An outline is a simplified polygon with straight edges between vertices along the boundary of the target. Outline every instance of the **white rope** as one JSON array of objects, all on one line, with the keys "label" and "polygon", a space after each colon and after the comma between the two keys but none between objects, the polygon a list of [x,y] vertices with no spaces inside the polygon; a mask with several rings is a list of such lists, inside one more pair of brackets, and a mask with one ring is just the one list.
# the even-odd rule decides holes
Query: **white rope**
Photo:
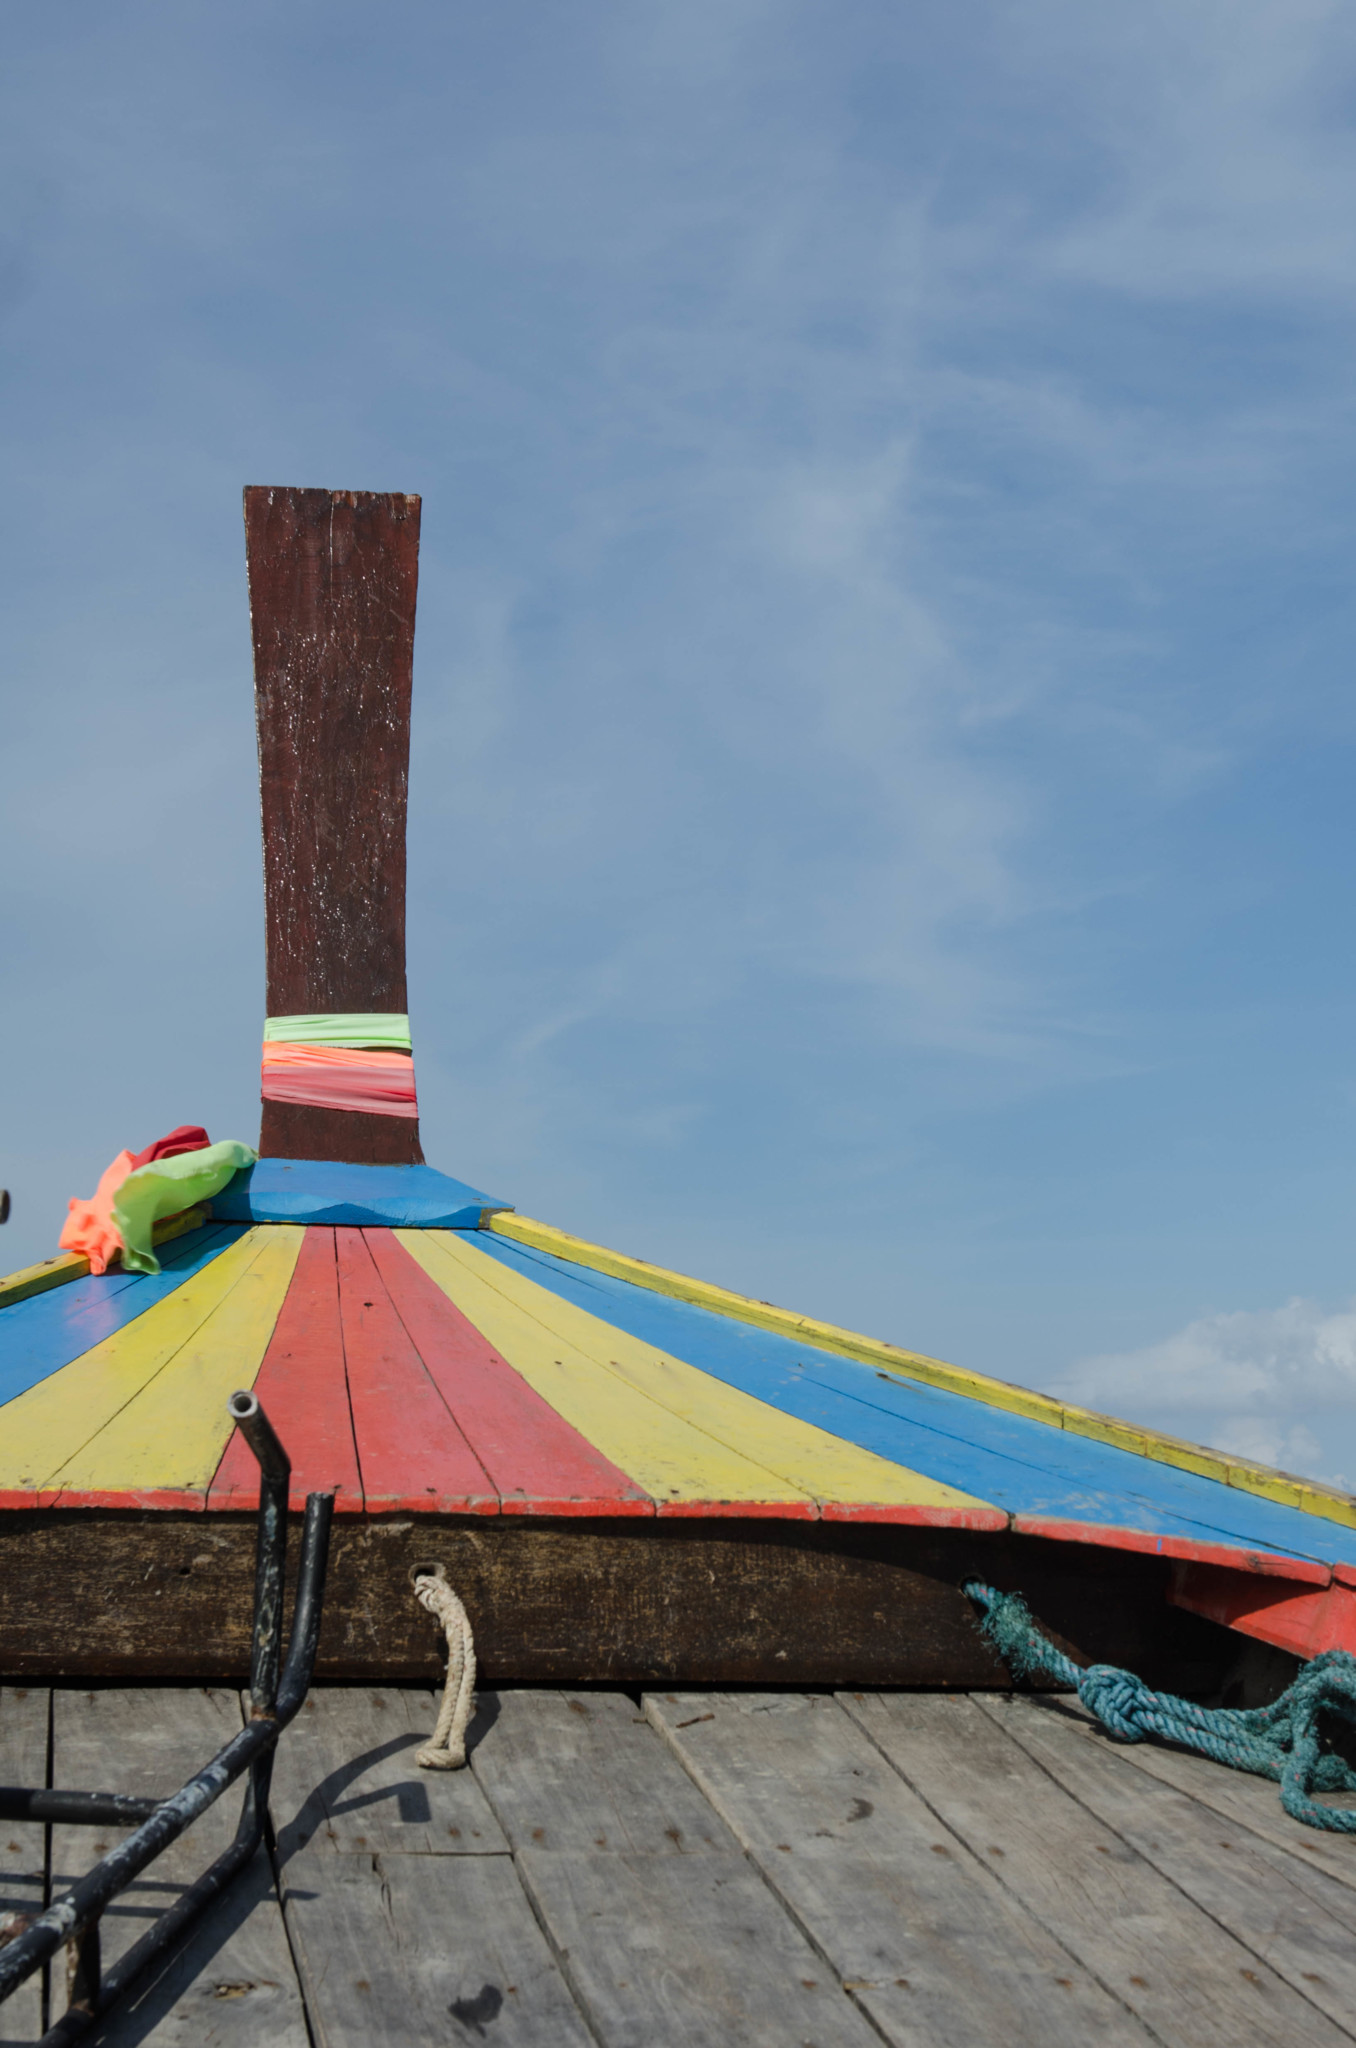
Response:
[{"label": "white rope", "polygon": [[461,1600],[446,1581],[440,1566],[435,1573],[421,1574],[414,1579],[415,1598],[444,1626],[448,1651],[448,1668],[441,1707],[431,1743],[416,1752],[416,1761],[422,1768],[452,1770],[466,1763],[465,1737],[475,1706],[476,1657],[470,1622]]}]

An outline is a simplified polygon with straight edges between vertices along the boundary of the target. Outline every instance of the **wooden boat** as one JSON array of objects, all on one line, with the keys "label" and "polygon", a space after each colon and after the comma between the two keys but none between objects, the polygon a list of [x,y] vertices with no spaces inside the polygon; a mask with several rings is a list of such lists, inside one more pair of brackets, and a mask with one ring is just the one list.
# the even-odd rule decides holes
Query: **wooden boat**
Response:
[{"label": "wooden boat", "polygon": [[[90,1274],[79,1258],[52,1259],[0,1285],[0,1637],[8,1677],[239,1678],[247,1650],[256,1481],[225,1409],[232,1390],[253,1387],[292,1453],[294,1499],[332,1487],[338,1507],[319,1676],[404,1683],[437,1676],[438,1643],[410,1592],[413,1572],[440,1563],[471,1611],[486,1680],[986,1686],[1008,1682],[959,1588],[968,1574],[1023,1591],[1066,1649],[1203,1697],[1236,1691],[1267,1646],[1295,1657],[1356,1644],[1356,1500],[1321,1485],[1112,1419],[585,1243],[423,1163],[411,1064],[408,1097],[391,1108],[336,1106],[320,1082],[265,1076],[260,1162],[164,1238],[159,1274]],[[419,500],[393,495],[252,489],[246,509],[263,802],[269,1019],[405,1019],[405,823]]]}]

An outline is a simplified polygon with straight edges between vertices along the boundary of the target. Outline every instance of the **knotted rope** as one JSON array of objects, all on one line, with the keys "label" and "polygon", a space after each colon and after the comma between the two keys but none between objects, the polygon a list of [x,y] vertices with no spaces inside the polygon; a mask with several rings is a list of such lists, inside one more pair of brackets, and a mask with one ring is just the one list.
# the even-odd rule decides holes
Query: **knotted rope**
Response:
[{"label": "knotted rope", "polygon": [[443,1626],[447,1642],[448,1666],[441,1707],[431,1742],[416,1752],[416,1763],[427,1769],[453,1770],[466,1763],[465,1736],[475,1705],[476,1658],[471,1626],[463,1604],[444,1577],[440,1566],[436,1572],[418,1575],[414,1580],[415,1597]]},{"label": "knotted rope", "polygon": [[1327,1745],[1319,1724],[1325,1712],[1350,1728],[1356,1728],[1356,1656],[1337,1650],[1313,1658],[1290,1687],[1270,1706],[1247,1710],[1202,1708],[1182,1698],[1152,1690],[1131,1672],[1109,1665],[1077,1666],[1040,1632],[1021,1594],[1001,1594],[978,1579],[969,1579],[961,1590],[983,1610],[981,1630],[1016,1678],[1042,1671],[1076,1691],[1083,1704],[1121,1741],[1137,1742],[1153,1736],[1198,1752],[1218,1762],[1279,1781],[1282,1806],[1291,1817],[1314,1828],[1356,1833],[1356,1811],[1320,1805],[1310,1793],[1356,1791],[1356,1772]]}]

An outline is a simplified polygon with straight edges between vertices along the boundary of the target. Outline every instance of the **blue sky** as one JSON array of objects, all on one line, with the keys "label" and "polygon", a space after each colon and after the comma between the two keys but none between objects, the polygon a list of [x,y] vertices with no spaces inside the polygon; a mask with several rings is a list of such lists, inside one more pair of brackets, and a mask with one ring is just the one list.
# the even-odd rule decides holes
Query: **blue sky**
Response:
[{"label": "blue sky", "polygon": [[42,1256],[110,1156],[184,1119],[253,1139],[263,993],[257,803],[240,495],[246,482],[420,491],[425,499],[411,821],[410,986],[426,1149],[433,1162],[579,1233],[960,1361],[1323,1474],[1356,1480],[1353,1147],[1356,1137],[1352,627],[1356,20],[1331,4],[745,4],[100,6],[78,1],[7,21],[0,68],[2,521],[0,1175],[15,1197],[0,1266]]}]

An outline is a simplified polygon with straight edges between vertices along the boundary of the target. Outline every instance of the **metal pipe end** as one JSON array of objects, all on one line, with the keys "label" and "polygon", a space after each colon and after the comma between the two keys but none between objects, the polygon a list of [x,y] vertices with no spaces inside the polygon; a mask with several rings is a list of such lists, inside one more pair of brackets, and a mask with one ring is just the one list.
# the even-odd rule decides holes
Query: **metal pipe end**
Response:
[{"label": "metal pipe end", "polygon": [[250,1420],[259,1413],[259,1404],[253,1392],[239,1389],[230,1396],[227,1403],[228,1411],[237,1422]]}]

